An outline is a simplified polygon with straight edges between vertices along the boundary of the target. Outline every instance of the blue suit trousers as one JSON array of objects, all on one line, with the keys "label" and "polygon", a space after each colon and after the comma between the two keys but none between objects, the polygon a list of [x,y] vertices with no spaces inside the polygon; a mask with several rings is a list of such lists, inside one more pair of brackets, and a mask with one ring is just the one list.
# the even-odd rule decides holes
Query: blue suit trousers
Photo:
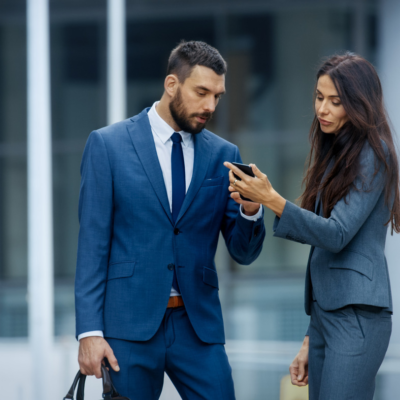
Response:
[{"label": "blue suit trousers", "polygon": [[311,320],[309,332],[309,400],[373,400],[375,388],[375,378],[387,350],[391,333],[392,325],[391,313],[384,309],[372,306],[356,305],[350,305],[334,311],[324,311],[319,305],[314,299],[311,304]]},{"label": "blue suit trousers", "polygon": [[126,396],[133,400],[158,400],[162,391],[165,370],[183,400],[208,400],[212,399],[225,400],[235,400],[231,368],[223,344],[208,344],[201,341],[196,334],[190,322],[185,307],[168,309],[156,334],[149,341],[130,341],[110,338],[106,338],[112,349],[119,363],[120,371],[117,373],[110,369],[113,382],[121,395]]}]

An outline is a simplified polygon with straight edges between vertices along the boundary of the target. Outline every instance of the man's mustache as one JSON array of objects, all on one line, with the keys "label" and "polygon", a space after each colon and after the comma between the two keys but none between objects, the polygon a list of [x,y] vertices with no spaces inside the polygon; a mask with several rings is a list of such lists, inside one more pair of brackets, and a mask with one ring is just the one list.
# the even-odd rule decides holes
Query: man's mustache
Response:
[{"label": "man's mustache", "polygon": [[191,117],[199,117],[207,119],[205,120],[210,120],[212,118],[213,114],[214,113],[206,112],[205,113],[197,114],[199,113],[195,114],[192,114]]}]

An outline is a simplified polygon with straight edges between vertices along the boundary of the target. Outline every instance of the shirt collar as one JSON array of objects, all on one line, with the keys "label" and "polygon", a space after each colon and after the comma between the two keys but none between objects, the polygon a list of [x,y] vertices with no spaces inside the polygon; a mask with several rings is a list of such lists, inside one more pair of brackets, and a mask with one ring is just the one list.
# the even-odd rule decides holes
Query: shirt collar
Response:
[{"label": "shirt collar", "polygon": [[[173,128],[161,118],[157,112],[156,107],[159,102],[160,101],[156,101],[153,105],[149,111],[148,115],[150,123],[153,133],[157,135],[161,140],[164,145],[171,137],[174,132],[175,132]],[[193,142],[193,137],[190,133],[183,131],[179,131],[182,137],[182,142],[185,147],[192,146]]]}]

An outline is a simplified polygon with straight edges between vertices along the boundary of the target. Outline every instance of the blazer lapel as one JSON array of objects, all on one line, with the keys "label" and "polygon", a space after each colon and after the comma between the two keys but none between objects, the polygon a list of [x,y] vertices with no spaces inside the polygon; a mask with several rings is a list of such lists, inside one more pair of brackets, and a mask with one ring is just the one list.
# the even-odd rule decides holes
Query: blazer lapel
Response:
[{"label": "blazer lapel", "polygon": [[320,200],[320,191],[318,191],[315,204],[315,211],[314,209],[315,214],[320,214],[318,213],[317,212]]},{"label": "blazer lapel", "polygon": [[128,131],[134,147],[139,158],[156,194],[164,209],[167,216],[173,225],[173,222],[169,203],[162,172],[156,150],[153,136],[147,114],[148,110],[146,109],[135,118],[131,119],[134,122],[128,126]]},{"label": "blazer lapel", "polygon": [[203,130],[202,132],[194,136],[194,159],[193,174],[191,182],[183,203],[179,214],[176,223],[178,223],[188,209],[190,205],[194,199],[202,184],[206,175],[211,157],[212,153],[212,149],[209,141]]},{"label": "blazer lapel", "polygon": [[[334,162],[333,158],[329,163],[327,168],[321,180],[320,187],[333,166],[333,160]],[[315,212],[317,215],[317,211],[321,198],[321,191],[319,190],[317,194],[317,196],[315,204]],[[322,209],[321,207],[318,214],[320,214],[322,213]]]}]

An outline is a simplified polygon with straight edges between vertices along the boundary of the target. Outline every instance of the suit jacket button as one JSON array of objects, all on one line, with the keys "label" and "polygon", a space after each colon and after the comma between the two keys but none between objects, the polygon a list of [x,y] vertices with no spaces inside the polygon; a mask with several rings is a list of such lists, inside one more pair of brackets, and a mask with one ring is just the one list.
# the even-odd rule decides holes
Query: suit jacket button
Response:
[{"label": "suit jacket button", "polygon": [[180,233],[179,229],[177,228],[174,229],[174,234],[177,235]]},{"label": "suit jacket button", "polygon": [[175,265],[174,264],[170,264],[169,263],[168,268],[170,271],[174,270]]}]

